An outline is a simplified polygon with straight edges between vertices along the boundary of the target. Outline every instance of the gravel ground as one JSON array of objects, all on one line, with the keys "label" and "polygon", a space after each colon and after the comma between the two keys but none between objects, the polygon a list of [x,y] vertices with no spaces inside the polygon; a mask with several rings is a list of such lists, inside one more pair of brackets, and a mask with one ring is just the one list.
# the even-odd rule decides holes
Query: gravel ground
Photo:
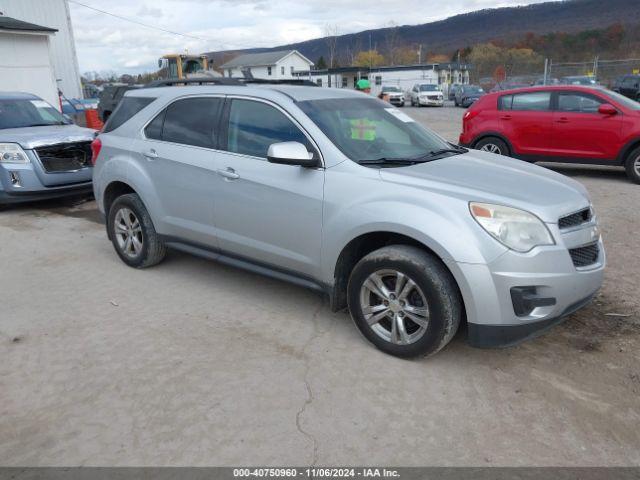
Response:
[{"label": "gravel ground", "polygon": [[[638,241],[640,186],[629,183],[619,168],[554,167],[584,183],[592,194],[605,239],[609,261],[605,284],[595,302],[540,338],[506,350],[476,350],[465,345],[463,329],[445,350],[428,360],[404,361],[380,353],[362,339],[345,313],[331,313],[321,296],[303,289],[172,251],[164,264],[141,272],[126,267],[113,252],[92,202],[52,202],[11,208],[0,215],[0,466],[87,465],[363,465],[461,465],[640,466],[640,306],[636,294],[640,276]],[[409,109],[405,111],[451,140],[457,139],[462,109]]]}]

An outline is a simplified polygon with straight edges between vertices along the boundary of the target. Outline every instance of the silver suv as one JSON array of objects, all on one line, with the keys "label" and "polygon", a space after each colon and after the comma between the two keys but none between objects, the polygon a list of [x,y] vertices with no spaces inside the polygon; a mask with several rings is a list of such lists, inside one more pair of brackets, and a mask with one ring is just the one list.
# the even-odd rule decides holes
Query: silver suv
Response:
[{"label": "silver suv", "polygon": [[389,354],[405,357],[433,354],[450,342],[462,320],[468,323],[468,341],[475,346],[506,346],[528,338],[587,304],[602,284],[605,254],[588,194],[580,184],[557,173],[517,160],[454,146],[388,104],[358,92],[295,86],[223,86],[154,87],[129,92],[94,144],[95,159],[94,190],[99,207],[106,216],[107,231],[118,255],[129,267],[144,268],[161,262],[169,246],[326,292],[335,311],[347,307],[360,331],[372,343]]}]

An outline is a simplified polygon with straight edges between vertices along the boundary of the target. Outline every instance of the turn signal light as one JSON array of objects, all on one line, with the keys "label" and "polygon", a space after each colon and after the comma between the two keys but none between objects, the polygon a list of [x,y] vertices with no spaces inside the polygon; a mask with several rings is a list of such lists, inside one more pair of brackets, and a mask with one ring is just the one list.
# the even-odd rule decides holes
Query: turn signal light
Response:
[{"label": "turn signal light", "polygon": [[91,161],[93,166],[95,166],[100,152],[101,151],[102,143],[99,137],[97,137],[92,141],[91,145],[92,157]]}]

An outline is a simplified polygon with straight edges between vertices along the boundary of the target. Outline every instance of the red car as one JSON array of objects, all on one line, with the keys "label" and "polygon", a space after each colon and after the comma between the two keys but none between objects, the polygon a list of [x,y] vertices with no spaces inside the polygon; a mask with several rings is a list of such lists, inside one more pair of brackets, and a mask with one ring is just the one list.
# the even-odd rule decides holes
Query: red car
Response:
[{"label": "red car", "polygon": [[497,92],[485,95],[466,112],[463,118],[463,129],[459,141],[460,145],[531,161],[548,161],[625,166],[628,175],[635,183],[640,183],[640,103],[601,87],[572,86],[544,86]]}]

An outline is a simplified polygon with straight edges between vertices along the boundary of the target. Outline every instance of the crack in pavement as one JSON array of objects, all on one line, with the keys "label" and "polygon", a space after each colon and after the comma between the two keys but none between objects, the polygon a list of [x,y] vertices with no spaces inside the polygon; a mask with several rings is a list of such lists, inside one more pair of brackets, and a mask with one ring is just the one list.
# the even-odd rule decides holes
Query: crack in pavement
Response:
[{"label": "crack in pavement", "polygon": [[314,467],[318,459],[318,451],[319,445],[315,436],[303,429],[301,423],[301,419],[307,408],[314,400],[313,392],[308,377],[310,369],[310,361],[308,357],[304,355],[308,347],[321,336],[327,333],[333,325],[335,321],[324,331],[318,329],[317,322],[317,318],[324,305],[324,297],[322,297],[320,303],[312,315],[312,320],[315,331],[307,341],[302,350],[305,365],[305,369],[303,379],[307,393],[307,397],[304,403],[300,409],[296,414],[296,426],[298,431],[313,443],[313,450],[312,461],[309,467]]}]

